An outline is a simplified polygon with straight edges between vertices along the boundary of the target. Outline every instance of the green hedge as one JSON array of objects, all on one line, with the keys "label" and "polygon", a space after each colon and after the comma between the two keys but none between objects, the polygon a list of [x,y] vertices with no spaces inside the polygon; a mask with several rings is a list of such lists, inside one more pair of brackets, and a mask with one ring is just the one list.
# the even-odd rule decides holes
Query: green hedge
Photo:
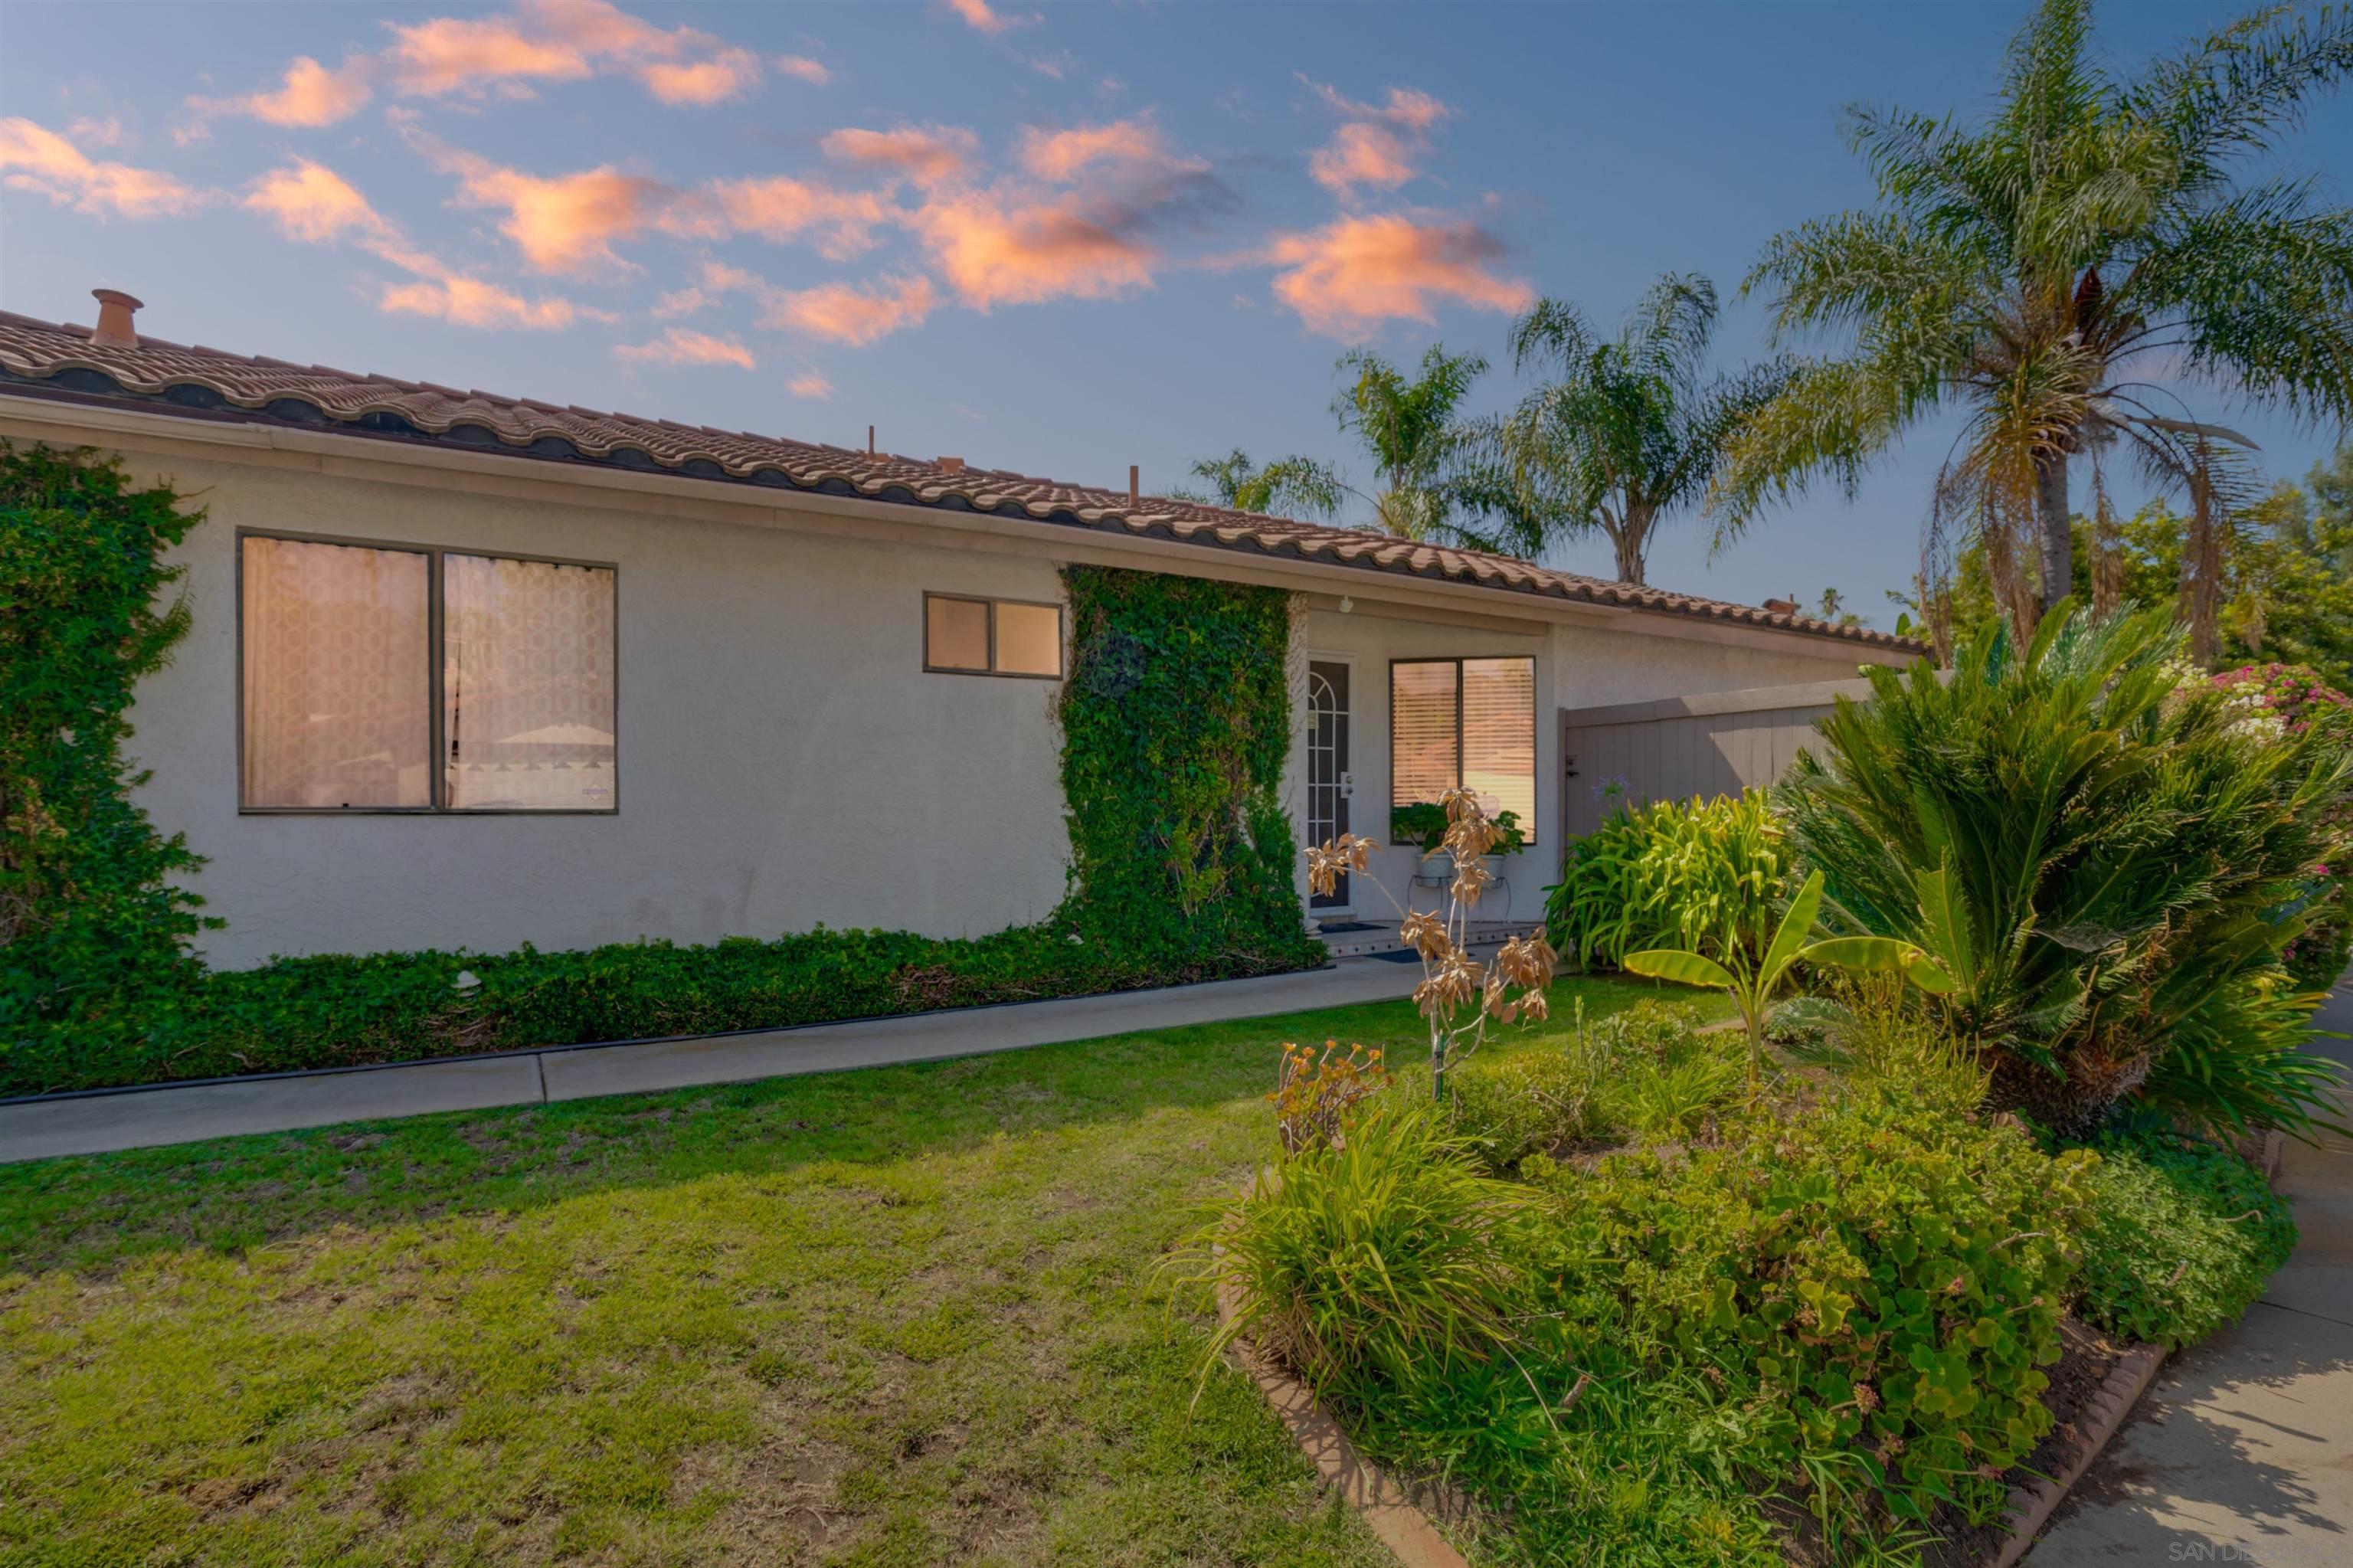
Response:
[{"label": "green hedge", "polygon": [[939,940],[901,932],[827,931],[682,948],[661,940],[562,952],[374,954],[280,960],[254,971],[208,973],[188,955],[197,902],[173,880],[202,864],[178,840],[160,838],[128,800],[136,778],[120,754],[133,685],[186,630],[186,611],[153,608],[176,574],[158,558],[195,522],[168,489],[134,492],[111,461],[0,447],[0,1094],[19,1094],[664,1035],[784,1026],[1269,973],[1321,964],[1325,950],[1305,934],[1293,874],[1297,853],[1278,795],[1289,739],[1289,596],[1267,588],[1081,567],[1065,570],[1072,622],[1071,672],[1057,704],[1072,863],[1068,897],[1046,922],[972,939]]},{"label": "green hedge", "polygon": [[1069,934],[1041,925],[972,939],[935,940],[905,933],[823,929],[769,941],[741,938],[692,948],[658,942],[491,956],[434,951],[281,959],[258,969],[210,973],[170,992],[144,1012],[142,1029],[93,1052],[86,1041],[58,1033],[0,1055],[0,1093],[13,1094],[467,1054],[539,1046],[803,1024],[1169,984],[1172,973],[1070,941]]}]

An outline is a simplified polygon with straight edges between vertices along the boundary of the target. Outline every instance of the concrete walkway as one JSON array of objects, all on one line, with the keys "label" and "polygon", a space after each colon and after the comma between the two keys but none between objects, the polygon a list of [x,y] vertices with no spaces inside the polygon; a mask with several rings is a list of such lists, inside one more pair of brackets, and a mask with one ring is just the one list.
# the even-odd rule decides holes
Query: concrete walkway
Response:
[{"label": "concrete walkway", "polygon": [[548,1102],[942,1059],[1107,1036],[1406,997],[1420,981],[1419,965],[1352,957],[1318,970],[1219,982],[736,1034],[561,1048],[400,1065],[173,1086],[0,1104],[0,1163],[317,1127],[354,1120]]},{"label": "concrete walkway", "polygon": [[[2325,1134],[2321,1149],[2288,1144],[2279,1187],[2293,1201],[2302,1239],[2295,1252],[2241,1323],[2168,1362],[2134,1415],[2084,1478],[2028,1561],[2031,1568],[2068,1568],[2080,1563],[2239,1563],[2271,1568],[2330,1568],[2353,1562],[2353,1143]],[[2348,980],[2318,1019],[2323,1027],[2353,1033],[2353,980]],[[2324,1040],[2318,1050],[2343,1060],[2349,1043]]]}]

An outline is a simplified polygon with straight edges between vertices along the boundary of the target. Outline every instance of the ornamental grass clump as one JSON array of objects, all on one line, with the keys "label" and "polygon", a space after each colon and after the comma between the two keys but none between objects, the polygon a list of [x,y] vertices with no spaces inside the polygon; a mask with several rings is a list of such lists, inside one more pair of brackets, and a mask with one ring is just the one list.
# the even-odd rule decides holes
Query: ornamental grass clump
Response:
[{"label": "ornamental grass clump", "polygon": [[[1429,1029],[1432,1095],[1441,1105],[1446,1098],[1448,1069],[1482,1044],[1489,1022],[1543,1021],[1547,1015],[1546,994],[1557,960],[1553,948],[1542,934],[1509,939],[1484,963],[1471,955],[1472,916],[1493,876],[1483,862],[1504,834],[1472,789],[1457,787],[1440,798],[1449,823],[1439,846],[1427,853],[1424,860],[1442,860],[1452,872],[1443,911],[1414,912],[1400,907],[1399,938],[1419,956],[1424,977],[1412,997]],[[1332,893],[1341,874],[1367,872],[1373,841],[1352,832],[1308,850],[1310,889],[1322,895]]]},{"label": "ornamental grass clump", "polygon": [[1524,1277],[1504,1234],[1526,1207],[1526,1192],[1487,1177],[1462,1141],[1446,1135],[1426,1108],[1387,1105],[1355,1120],[1341,1139],[1307,1143],[1276,1167],[1261,1171],[1248,1200],[1198,1238],[1193,1255],[1209,1255],[1198,1277],[1226,1292],[1233,1308],[1209,1348],[1210,1358],[1244,1337],[1280,1359],[1321,1394],[1356,1400],[1444,1376],[1461,1363],[1484,1361],[1511,1338],[1513,1319],[1521,1308]]}]

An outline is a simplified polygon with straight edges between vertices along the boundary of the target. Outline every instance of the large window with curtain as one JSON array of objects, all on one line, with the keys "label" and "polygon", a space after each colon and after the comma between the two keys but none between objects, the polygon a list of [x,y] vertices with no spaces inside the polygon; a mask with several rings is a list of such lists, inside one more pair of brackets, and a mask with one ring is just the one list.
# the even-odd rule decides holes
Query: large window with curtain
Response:
[{"label": "large window with curtain", "polygon": [[240,809],[257,811],[612,811],[617,810],[616,571],[611,566],[248,533],[240,537]]},{"label": "large window with curtain", "polygon": [[1468,786],[1491,815],[1513,810],[1530,844],[1535,842],[1535,662],[1532,656],[1400,661],[1391,663],[1391,774],[1393,808],[1437,800],[1445,790]]}]

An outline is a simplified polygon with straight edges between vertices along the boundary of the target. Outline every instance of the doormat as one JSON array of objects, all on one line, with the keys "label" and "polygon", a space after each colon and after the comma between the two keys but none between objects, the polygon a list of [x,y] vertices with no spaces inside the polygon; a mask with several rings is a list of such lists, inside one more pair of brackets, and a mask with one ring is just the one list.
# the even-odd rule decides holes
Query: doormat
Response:
[{"label": "doormat", "polygon": [[1321,934],[1338,934],[1368,931],[1379,928],[1375,923],[1351,920],[1319,922],[1318,929]]},{"label": "doormat", "polygon": [[1406,948],[1366,955],[1377,960],[1399,963],[1417,963],[1420,961],[1420,955],[1413,949]]}]

